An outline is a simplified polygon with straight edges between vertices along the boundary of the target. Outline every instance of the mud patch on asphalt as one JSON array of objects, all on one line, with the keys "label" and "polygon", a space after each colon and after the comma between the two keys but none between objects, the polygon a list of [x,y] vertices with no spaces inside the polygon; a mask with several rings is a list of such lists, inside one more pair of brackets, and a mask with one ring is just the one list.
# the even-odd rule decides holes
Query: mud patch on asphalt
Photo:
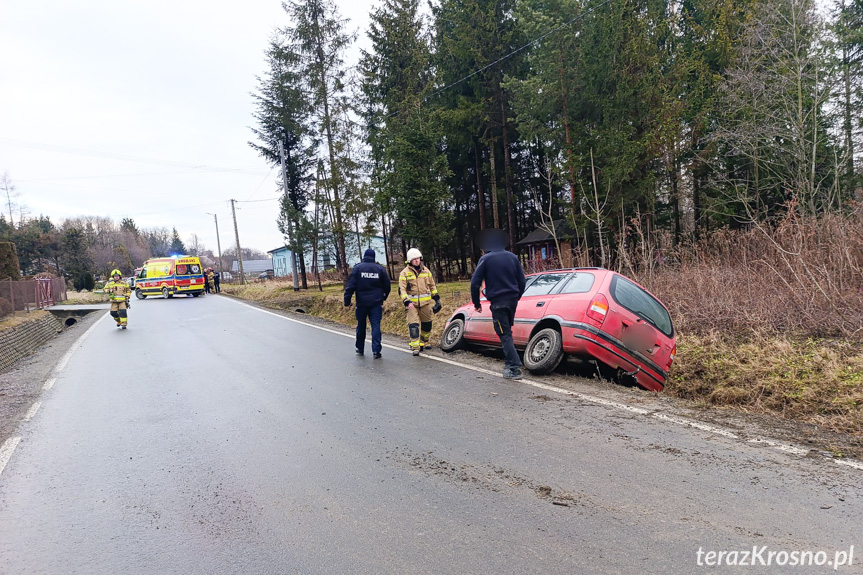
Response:
[{"label": "mud patch on asphalt", "polygon": [[395,449],[386,457],[399,464],[426,475],[439,477],[454,484],[468,486],[493,492],[513,491],[530,492],[536,497],[557,506],[566,507],[575,507],[581,505],[582,497],[564,490],[512,473],[501,467],[485,466],[468,463],[447,461],[436,457],[433,452],[421,453],[413,453],[406,450]]}]

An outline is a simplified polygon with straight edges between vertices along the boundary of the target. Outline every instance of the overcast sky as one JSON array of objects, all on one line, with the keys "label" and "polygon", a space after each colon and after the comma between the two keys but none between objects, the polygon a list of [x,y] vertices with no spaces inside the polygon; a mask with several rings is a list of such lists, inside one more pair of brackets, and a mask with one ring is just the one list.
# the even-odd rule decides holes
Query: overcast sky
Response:
[{"label": "overcast sky", "polygon": [[[56,223],[76,215],[132,217],[140,227],[175,226],[185,242],[195,232],[208,249],[217,250],[213,213],[217,215],[222,249],[235,245],[229,198],[238,200],[237,220],[241,246],[266,251],[284,244],[275,224],[278,169],[272,170],[249,146],[254,107],[250,93],[257,89],[256,77],[265,73],[264,51],[274,31],[289,24],[279,0],[210,1],[178,0],[119,1],[115,0],[3,0],[0,4],[0,174],[7,172],[30,216],[47,215]],[[349,18],[363,45],[372,0],[337,0],[342,17]],[[2,211],[8,215],[4,196]]]}]

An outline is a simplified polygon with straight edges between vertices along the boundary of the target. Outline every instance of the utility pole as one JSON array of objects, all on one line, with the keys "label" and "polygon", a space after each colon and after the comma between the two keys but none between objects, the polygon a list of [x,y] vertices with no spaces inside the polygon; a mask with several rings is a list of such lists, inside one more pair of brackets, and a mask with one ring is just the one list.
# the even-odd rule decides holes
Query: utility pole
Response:
[{"label": "utility pole", "polygon": [[218,225],[217,216],[215,213],[208,213],[208,215],[213,215],[214,217],[216,231],[217,237],[217,244],[219,260],[219,270],[220,274],[223,271],[221,251],[220,245],[220,241]]},{"label": "utility pole", "polygon": [[245,283],[244,272],[243,268],[242,253],[239,238],[234,203],[235,205],[236,200],[230,199],[231,204],[235,234],[236,243],[237,249],[238,265],[240,277],[240,282],[243,286]]},{"label": "utility pole", "polygon": [[[296,249],[292,237],[292,219],[290,215],[287,219],[288,241],[291,244],[292,266],[293,288],[295,292],[299,291]],[[281,139],[278,144],[281,161],[283,183],[283,187],[286,201],[290,204],[290,198],[288,190],[288,185],[284,149]]]}]

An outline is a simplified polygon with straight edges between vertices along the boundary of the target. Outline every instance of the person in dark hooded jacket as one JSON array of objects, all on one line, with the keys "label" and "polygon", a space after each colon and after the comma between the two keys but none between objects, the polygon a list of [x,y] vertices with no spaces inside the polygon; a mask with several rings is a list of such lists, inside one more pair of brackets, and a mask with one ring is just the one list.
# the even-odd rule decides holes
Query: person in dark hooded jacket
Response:
[{"label": "person in dark hooded jacket", "polygon": [[372,339],[372,351],[375,359],[381,358],[382,349],[380,324],[382,316],[382,305],[391,291],[390,279],[385,268],[375,262],[375,250],[367,249],[364,253],[362,262],[354,267],[348,280],[344,296],[344,307],[350,307],[352,297],[356,293],[356,317],[357,321],[356,336],[356,351],[357,355],[363,355],[366,335],[366,317],[371,325]]},{"label": "person in dark hooded jacket", "polygon": [[526,288],[526,278],[518,257],[505,249],[508,237],[501,229],[485,229],[478,241],[485,253],[480,259],[471,280],[471,298],[477,312],[482,312],[480,296],[483,283],[485,283],[485,296],[489,302],[495,333],[499,336],[505,357],[505,366],[503,377],[509,379],[521,379],[522,375],[521,367],[522,363],[515,348],[512,336],[512,328],[518,303]]}]

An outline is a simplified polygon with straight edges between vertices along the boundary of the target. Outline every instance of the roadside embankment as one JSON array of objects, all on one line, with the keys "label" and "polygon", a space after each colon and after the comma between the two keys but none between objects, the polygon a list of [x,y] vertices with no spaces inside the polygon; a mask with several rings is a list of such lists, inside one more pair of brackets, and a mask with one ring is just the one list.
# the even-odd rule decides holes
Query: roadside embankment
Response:
[{"label": "roadside embankment", "polygon": [[[678,333],[678,354],[663,394],[684,399],[702,408],[727,408],[746,413],[778,416],[788,420],[814,424],[836,432],[863,435],[863,349],[856,342],[834,339],[817,339],[790,335],[762,334],[753,331],[746,335],[716,332],[697,335]],[[343,307],[343,287],[339,284],[295,292],[289,283],[276,280],[243,286],[223,284],[222,289],[227,294],[275,309],[302,312],[350,326],[355,324],[354,308]],[[469,282],[439,284],[443,308],[435,318],[431,339],[433,345],[437,346],[446,320],[457,307],[469,302]],[[382,331],[407,338],[404,309],[393,292],[384,305]]]},{"label": "roadside embankment", "polygon": [[0,323],[0,372],[4,371],[21,359],[33,353],[41,346],[57,335],[63,328],[63,322],[46,311],[35,311],[31,312],[20,312]]}]

